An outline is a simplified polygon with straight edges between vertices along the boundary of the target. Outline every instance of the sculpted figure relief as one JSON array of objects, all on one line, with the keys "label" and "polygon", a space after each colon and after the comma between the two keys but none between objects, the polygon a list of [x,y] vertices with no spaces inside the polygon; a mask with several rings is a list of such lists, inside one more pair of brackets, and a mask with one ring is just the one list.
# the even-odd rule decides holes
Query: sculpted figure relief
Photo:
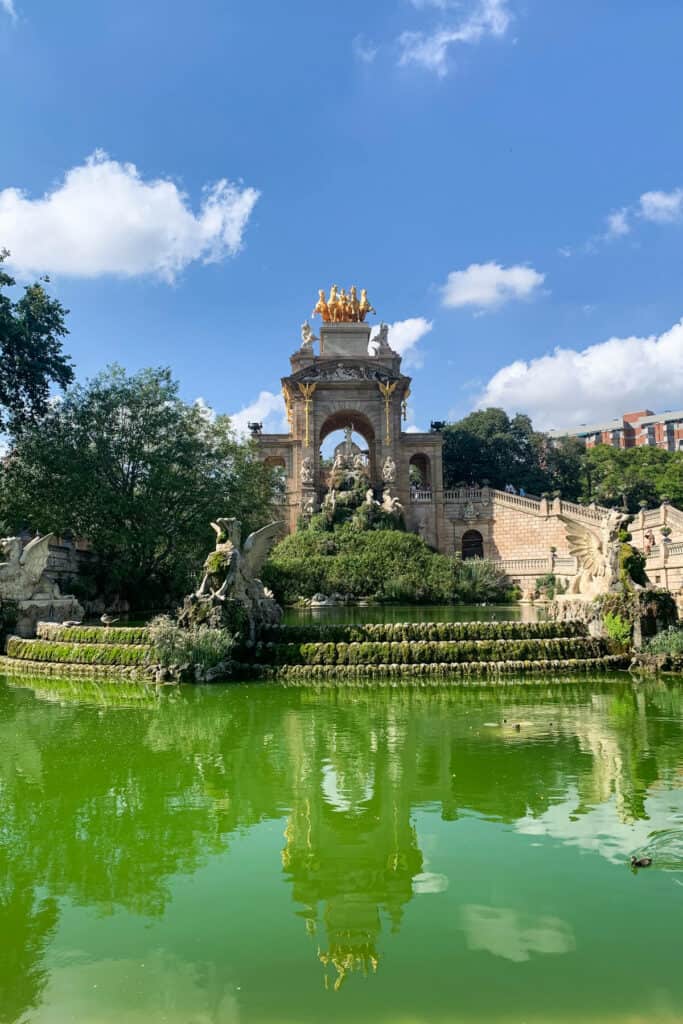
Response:
[{"label": "sculpted figure relief", "polygon": [[391,456],[387,456],[383,464],[382,473],[382,479],[385,484],[391,484],[396,482],[397,471],[395,462]]},{"label": "sculpted figure relief", "polygon": [[312,457],[308,456],[303,459],[301,469],[301,479],[303,484],[312,484],[314,479],[314,474],[313,461]]},{"label": "sculpted figure relief", "polygon": [[246,628],[248,639],[253,643],[259,628],[280,623],[283,611],[258,577],[272,547],[281,534],[282,522],[274,522],[252,533],[241,544],[241,522],[234,518],[220,518],[210,524],[217,535],[215,550],[205,560],[203,579],[197,591],[186,599],[179,616],[180,625],[207,624],[214,627],[231,629]]}]

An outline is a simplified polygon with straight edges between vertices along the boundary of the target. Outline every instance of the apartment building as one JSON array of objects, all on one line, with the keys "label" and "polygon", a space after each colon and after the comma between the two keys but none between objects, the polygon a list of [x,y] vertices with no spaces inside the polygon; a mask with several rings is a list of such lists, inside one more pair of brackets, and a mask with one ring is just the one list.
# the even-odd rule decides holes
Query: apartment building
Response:
[{"label": "apartment building", "polygon": [[644,446],[656,447],[671,451],[683,451],[683,409],[658,413],[646,409],[638,411],[626,413],[619,417],[602,423],[586,424],[573,428],[548,431],[549,435],[556,440],[566,437],[576,437],[584,441],[587,448],[600,444],[605,444],[621,448]]}]

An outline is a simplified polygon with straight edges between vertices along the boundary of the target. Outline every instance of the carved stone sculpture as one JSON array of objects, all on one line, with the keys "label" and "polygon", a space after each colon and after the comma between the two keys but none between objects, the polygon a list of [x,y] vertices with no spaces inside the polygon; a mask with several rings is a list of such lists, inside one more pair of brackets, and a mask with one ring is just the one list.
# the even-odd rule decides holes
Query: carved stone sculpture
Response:
[{"label": "carved stone sculpture", "polygon": [[316,504],[315,497],[311,494],[306,497],[302,506],[302,515],[307,518],[309,518],[315,514],[316,508]]},{"label": "carved stone sculpture", "polygon": [[403,511],[403,506],[397,497],[392,495],[389,487],[386,487],[383,493],[383,498],[381,507],[383,511],[392,514],[401,515]]},{"label": "carved stone sculpture", "polygon": [[15,631],[22,636],[34,636],[38,621],[61,622],[68,620],[82,620],[85,611],[74,596],[61,594],[59,586],[46,575],[50,543],[57,539],[52,534],[30,540],[25,547],[19,537],[11,537],[0,539],[0,592],[0,601],[14,602],[17,606],[17,620]]},{"label": "carved stone sculpture", "polygon": [[387,324],[382,323],[377,334],[371,340],[369,346],[370,355],[374,357],[391,353],[392,351],[389,344],[388,337],[388,333],[389,329]]},{"label": "carved stone sculpture", "polygon": [[312,457],[307,456],[302,460],[301,471],[301,480],[302,484],[311,485],[314,481],[314,470]]},{"label": "carved stone sculpture", "polygon": [[565,525],[567,540],[570,552],[577,560],[578,572],[570,590],[571,594],[591,598],[614,590],[619,582],[619,556],[621,546],[618,535],[627,517],[615,510],[611,510],[597,528],[572,520],[565,516],[560,516]]},{"label": "carved stone sculpture", "polygon": [[382,479],[385,484],[391,484],[396,482],[397,471],[395,462],[391,456],[387,456],[383,464],[382,473]]},{"label": "carved stone sculpture", "polygon": [[204,565],[204,575],[198,590],[187,598],[179,615],[180,625],[188,625],[205,623],[216,628],[226,628],[236,632],[240,628],[253,643],[260,628],[280,623],[282,616],[282,609],[263,585],[258,576],[272,547],[281,534],[283,523],[275,522],[254,532],[241,545],[241,522],[234,518],[219,518],[212,526],[217,535],[215,551],[208,556]]},{"label": "carved stone sculpture", "polygon": [[314,351],[313,348],[313,343],[319,340],[317,336],[314,333],[308,321],[305,321],[301,326],[301,351],[312,355]]}]

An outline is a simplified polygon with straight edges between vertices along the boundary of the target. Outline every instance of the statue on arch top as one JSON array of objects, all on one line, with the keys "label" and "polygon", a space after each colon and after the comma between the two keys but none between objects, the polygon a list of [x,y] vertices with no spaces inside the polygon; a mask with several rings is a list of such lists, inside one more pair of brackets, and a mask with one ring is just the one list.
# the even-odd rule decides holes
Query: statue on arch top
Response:
[{"label": "statue on arch top", "polygon": [[347,293],[344,288],[338,289],[338,285],[332,284],[327,299],[323,289],[319,289],[317,302],[312,312],[312,316],[320,315],[324,323],[337,322],[364,322],[368,314],[377,312],[369,301],[366,289],[361,289],[361,295],[359,300],[356,286],[352,285]]}]

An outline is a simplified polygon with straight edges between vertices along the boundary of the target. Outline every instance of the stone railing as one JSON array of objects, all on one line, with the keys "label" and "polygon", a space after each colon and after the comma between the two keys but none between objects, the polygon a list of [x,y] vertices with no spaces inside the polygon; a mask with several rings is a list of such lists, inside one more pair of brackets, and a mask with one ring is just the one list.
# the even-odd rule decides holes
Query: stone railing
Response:
[{"label": "stone railing", "polygon": [[493,499],[496,503],[525,509],[533,512],[537,514],[544,514],[543,505],[543,499],[537,499],[519,495],[503,491],[491,489],[490,493]]},{"label": "stone railing", "polygon": [[[608,509],[604,507],[598,507],[592,508],[572,502],[561,500],[559,502],[559,510],[561,514],[568,515],[577,518],[598,522],[602,520]],[[554,511],[552,504],[550,508]]]},{"label": "stone railing", "polygon": [[495,565],[507,574],[522,575],[532,575],[536,576],[550,574],[566,576],[575,576],[578,570],[577,561],[574,556],[560,556],[550,554],[546,556],[531,558],[516,558],[496,560]]},{"label": "stone railing", "polygon": [[431,503],[433,499],[432,490],[419,489],[411,491],[410,499],[412,503],[422,504]]},{"label": "stone railing", "polygon": [[552,572],[552,559],[548,556],[539,558],[522,558],[497,560],[495,564],[499,569],[507,574],[526,575],[544,575]]}]

